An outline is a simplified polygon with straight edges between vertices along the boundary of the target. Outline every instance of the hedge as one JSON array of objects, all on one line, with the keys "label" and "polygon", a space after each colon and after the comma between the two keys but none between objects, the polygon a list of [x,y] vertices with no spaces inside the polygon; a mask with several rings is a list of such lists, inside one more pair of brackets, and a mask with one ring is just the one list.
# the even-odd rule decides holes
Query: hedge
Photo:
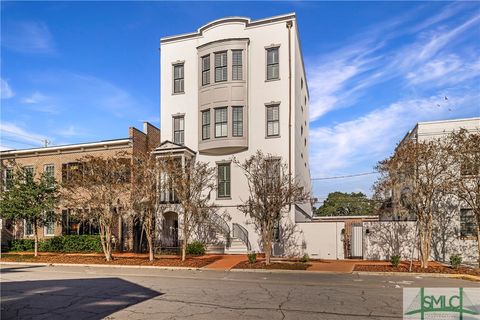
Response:
[{"label": "hedge", "polygon": [[[96,235],[67,235],[63,236],[59,236],[48,239],[39,240],[38,250],[42,252],[62,252],[66,253],[81,252],[102,252],[100,236]],[[34,251],[34,239],[19,239],[12,241],[9,247],[10,251]]]}]

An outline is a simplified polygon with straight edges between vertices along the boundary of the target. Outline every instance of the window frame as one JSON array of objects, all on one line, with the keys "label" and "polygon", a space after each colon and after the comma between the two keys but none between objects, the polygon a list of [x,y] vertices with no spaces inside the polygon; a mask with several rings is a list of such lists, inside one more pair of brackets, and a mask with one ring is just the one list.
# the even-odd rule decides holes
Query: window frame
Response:
[{"label": "window frame", "polygon": [[[232,81],[242,81],[243,79],[243,49],[233,49],[232,51],[231,49],[232,55]],[[240,57],[240,64],[235,64],[235,58],[234,58],[236,53],[239,53]],[[237,77],[233,76],[235,75],[235,70],[237,71]],[[239,78],[238,76],[239,74],[240,76]]]},{"label": "window frame", "polygon": [[[185,143],[185,116],[183,115],[173,115],[172,118],[173,124],[172,122],[173,143],[180,145],[184,145]],[[182,120],[183,124],[183,129],[180,130],[179,128],[177,131],[175,125],[176,121],[177,120]],[[176,141],[176,134],[177,132],[181,133],[182,141],[181,143]]]},{"label": "window frame", "polygon": [[[279,80],[280,78],[280,64],[279,66],[280,59],[279,55],[280,51],[280,46],[271,46],[265,48],[266,56],[266,81],[272,81]],[[269,63],[269,52],[273,51],[276,50],[278,58],[276,63]],[[272,67],[277,66],[277,77],[269,77],[269,67]]]},{"label": "window frame", "polygon": [[[267,138],[271,138],[280,137],[280,104],[269,104],[267,105],[266,106],[265,116],[266,132],[266,136]],[[269,120],[268,117],[269,109],[273,109],[274,108],[278,108],[278,118],[275,120]],[[269,123],[277,123],[278,132],[277,133],[269,134]],[[273,113],[272,116],[273,118]]]},{"label": "window frame", "polygon": [[[211,59],[210,54],[208,54],[201,57],[201,66],[202,82],[202,86],[209,85],[211,81]],[[208,58],[208,68],[209,69],[205,68],[205,64],[204,61]],[[204,77],[204,75],[207,75],[207,77]]]},{"label": "window frame", "polygon": [[[220,199],[226,199],[231,198],[231,163],[229,162],[222,162],[217,164],[217,198]],[[222,178],[221,180],[220,169],[222,168],[226,168],[222,174],[223,174]],[[223,184],[223,189],[224,191],[222,195],[220,192],[220,185]]]},{"label": "window frame", "polygon": [[[172,74],[173,86],[172,90],[173,94],[180,94],[185,93],[185,64],[184,62],[180,62],[178,63],[174,63],[172,66]],[[179,67],[183,68],[182,69],[182,76],[177,78],[176,76],[175,69]],[[176,91],[176,85],[175,85],[177,80],[180,81],[181,85],[181,91]]]},{"label": "window frame", "polygon": [[55,234],[55,219],[53,219],[53,217],[48,217],[47,219],[51,218],[51,222],[50,220],[48,223],[51,224],[52,229],[52,233],[48,233],[48,227],[47,223],[46,224],[45,222],[44,229],[44,236],[54,236]]},{"label": "window frame", "polygon": [[[460,214],[459,218],[460,222],[460,237],[463,238],[472,238],[477,236],[476,231],[476,222],[475,215],[472,208],[461,208],[460,210]],[[464,212],[469,212],[468,216],[465,215]],[[472,221],[465,221],[466,219]]]},{"label": "window frame", "polygon": [[[244,108],[243,106],[232,106],[232,137],[243,137],[244,128],[243,123],[244,125],[244,116],[243,112]],[[241,111],[236,114],[241,116],[241,120],[235,119],[236,110],[240,110]],[[238,128],[238,125],[240,125],[241,129],[239,132]],[[237,125],[237,131],[235,131],[235,125]]]},{"label": "window frame", "polygon": [[[215,120],[214,137],[217,138],[224,138],[228,137],[228,107],[220,107],[213,110],[215,110],[214,115],[215,117],[214,122]],[[217,121],[217,112],[221,112],[219,111],[224,111],[225,113],[225,120],[223,121]],[[217,125],[221,125],[221,133],[225,135],[218,135],[217,132]],[[225,125],[225,133],[223,130],[223,125]]]},{"label": "window frame", "polygon": [[[52,178],[55,179],[55,165],[50,163],[51,164],[44,164],[43,169],[44,175],[47,176],[47,175]],[[48,168],[53,168],[53,169],[50,176],[50,174]],[[53,183],[52,185],[49,186],[53,186]]]},{"label": "window frame", "polygon": [[14,179],[14,168],[12,167],[6,167],[3,172],[4,173],[3,182],[4,183],[3,187],[4,191],[6,191],[10,190],[11,187],[13,187]]},{"label": "window frame", "polygon": [[[201,136],[202,134],[202,140],[209,140],[211,137],[211,131],[210,133],[211,127],[211,109],[201,110],[201,127],[202,131]],[[206,119],[205,118],[204,115],[208,115],[208,123],[203,121]],[[205,133],[208,135],[207,137],[205,134]]]},{"label": "window frame", "polygon": [[[23,219],[24,224],[23,227],[23,232],[24,236],[33,236],[35,232],[33,224],[33,222],[26,220],[28,219]],[[31,233],[27,233],[27,225],[28,223],[31,227],[32,232]]]},{"label": "window frame", "polygon": [[[214,77],[215,83],[224,82],[228,81],[228,51],[220,51],[214,53],[214,68],[215,72]],[[216,61],[217,63],[217,55],[225,55],[225,63],[226,64],[217,66]],[[221,69],[222,71],[222,79],[221,80],[217,79],[217,70],[219,70]],[[223,79],[223,76],[225,76],[225,79]],[[225,68],[225,71],[223,71],[224,70]]]}]

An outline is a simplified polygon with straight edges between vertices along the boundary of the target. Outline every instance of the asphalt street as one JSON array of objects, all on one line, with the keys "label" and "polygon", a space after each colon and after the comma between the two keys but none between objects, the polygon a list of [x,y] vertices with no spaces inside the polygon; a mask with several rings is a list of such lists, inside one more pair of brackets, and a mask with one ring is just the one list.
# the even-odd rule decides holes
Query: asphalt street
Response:
[{"label": "asphalt street", "polygon": [[1,265],[1,319],[185,319],[339,319],[393,319],[402,318],[402,287],[478,287],[479,283],[463,280],[443,278],[428,278],[408,276],[374,276],[347,274],[231,272],[218,271],[154,270],[156,269],[102,267]]}]

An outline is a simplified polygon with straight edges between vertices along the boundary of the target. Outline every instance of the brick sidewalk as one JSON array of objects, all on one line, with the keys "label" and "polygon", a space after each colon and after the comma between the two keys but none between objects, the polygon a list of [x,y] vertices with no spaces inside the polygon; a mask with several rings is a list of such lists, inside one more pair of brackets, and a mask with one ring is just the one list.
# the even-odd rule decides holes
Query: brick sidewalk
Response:
[{"label": "brick sidewalk", "polygon": [[229,270],[239,263],[247,260],[247,256],[245,255],[223,255],[222,258],[202,268],[205,268],[203,269],[222,270]]}]

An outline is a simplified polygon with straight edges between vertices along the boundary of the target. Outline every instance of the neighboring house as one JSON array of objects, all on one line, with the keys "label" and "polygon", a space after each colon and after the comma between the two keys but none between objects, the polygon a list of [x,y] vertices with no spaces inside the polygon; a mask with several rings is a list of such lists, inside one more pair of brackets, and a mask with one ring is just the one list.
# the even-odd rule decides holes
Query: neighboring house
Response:
[{"label": "neighboring house", "polygon": [[[472,210],[463,203],[456,200],[452,197],[445,196],[440,203],[437,203],[438,209],[434,218],[432,240],[432,260],[447,261],[452,254],[462,254],[464,261],[476,261],[478,254],[475,217]],[[363,228],[370,231],[366,235],[364,250],[364,257],[368,259],[384,259],[398,251],[404,258],[408,258],[413,254],[416,259],[417,251],[412,252],[416,237],[415,220],[413,216],[408,217],[400,208],[395,206],[399,201],[402,189],[408,184],[408,182],[393,190],[392,194],[393,200],[387,214],[381,216],[382,221],[364,223]],[[417,141],[425,141],[445,137],[452,132],[462,128],[471,133],[480,133],[480,118],[476,118],[445,120],[441,121],[419,122],[403,139],[400,144],[410,140]]]},{"label": "neighboring house", "polygon": [[[158,146],[160,142],[160,130],[149,123],[145,122],[143,132],[133,127],[129,128],[129,138],[48,147],[27,149],[0,151],[0,158],[3,182],[3,189],[8,185],[8,179],[11,179],[14,164],[29,168],[37,178],[44,172],[47,172],[55,177],[58,183],[64,182],[69,178],[68,171],[78,165],[78,160],[86,155],[108,157],[115,156],[118,152],[125,153],[126,158],[136,154],[148,152]],[[59,235],[74,234],[93,234],[98,232],[96,225],[80,221],[70,214],[69,208],[59,208],[57,213],[62,218],[57,221],[53,221],[45,226],[38,229],[39,238],[46,238]],[[114,233],[117,244],[117,249],[136,250],[139,243],[141,228],[135,228],[135,224],[119,220]],[[2,246],[8,241],[16,238],[33,238],[32,224],[27,221],[4,221],[2,231]]]},{"label": "neighboring house", "polygon": [[[161,122],[163,143],[155,151],[158,156],[174,153],[181,158],[195,158],[200,161],[207,162],[218,169],[217,189],[212,195],[212,202],[229,212],[231,219],[222,224],[225,230],[233,235],[232,246],[226,248],[226,252],[243,253],[248,249],[260,251],[259,238],[249,220],[237,207],[249,196],[246,178],[240,169],[232,163],[232,156],[242,162],[259,150],[287,163],[290,172],[307,191],[311,191],[309,156],[309,95],[295,13],[257,20],[241,17],[229,17],[210,22],[192,33],[162,38],[160,42],[161,62]],[[312,215],[311,204],[292,205],[287,221],[292,223],[310,220]],[[162,232],[178,237],[178,214],[171,211],[162,223],[167,230]],[[274,254],[282,254],[285,249],[277,243]],[[170,243],[176,243],[177,239],[161,240]]]}]

